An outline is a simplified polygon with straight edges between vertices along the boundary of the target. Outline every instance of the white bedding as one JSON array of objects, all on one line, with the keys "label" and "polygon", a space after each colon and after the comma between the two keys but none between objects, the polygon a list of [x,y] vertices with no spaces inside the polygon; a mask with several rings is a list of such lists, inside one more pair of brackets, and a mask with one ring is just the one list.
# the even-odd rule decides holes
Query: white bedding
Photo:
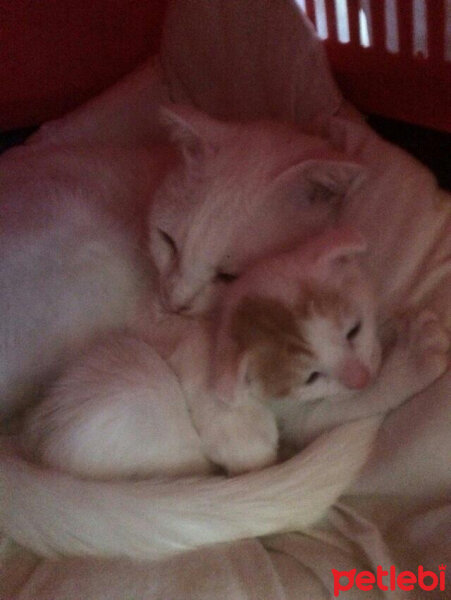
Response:
[{"label": "white bedding", "polygon": [[[104,122],[112,123],[108,135],[126,137],[124,144],[139,139],[141,119],[152,120],[154,104],[166,95],[160,74],[172,100],[190,102],[218,116],[240,118],[270,116],[298,122],[305,129],[328,136],[336,146],[368,165],[370,175],[344,208],[343,219],[356,225],[370,240],[370,267],[378,284],[383,308],[387,312],[398,306],[428,305],[437,309],[451,329],[451,196],[439,190],[431,173],[403,152],[380,139],[342,99],[331,78],[322,51],[310,28],[290,1],[232,0],[177,0],[169,13],[161,54],[162,70],[151,61],[124,83],[42,132],[40,144],[50,139],[90,140],[98,136]],[[192,553],[154,564],[82,559],[57,561],[41,560],[18,548],[10,548],[4,563],[4,597],[25,600],[132,600],[220,599],[319,600],[333,597],[331,569],[360,570],[395,564],[416,571],[419,564],[436,572],[440,563],[451,563],[451,372],[390,415],[384,423],[371,460],[347,497],[332,509],[326,520],[308,534],[283,534],[264,540],[251,540]],[[355,587],[339,596],[346,599],[398,597],[399,592],[362,592]],[[451,597],[451,581],[447,581],[448,592],[423,592],[426,599]],[[411,597],[421,598],[418,587]]]}]

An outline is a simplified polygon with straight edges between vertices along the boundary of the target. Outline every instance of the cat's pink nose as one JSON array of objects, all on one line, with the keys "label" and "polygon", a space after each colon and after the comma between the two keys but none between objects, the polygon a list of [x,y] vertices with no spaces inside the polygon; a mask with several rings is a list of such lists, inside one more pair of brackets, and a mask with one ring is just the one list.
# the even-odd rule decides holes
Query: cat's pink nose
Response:
[{"label": "cat's pink nose", "polygon": [[342,366],[340,370],[339,379],[347,388],[356,390],[365,388],[370,383],[371,377],[369,370],[358,360],[347,360]]}]

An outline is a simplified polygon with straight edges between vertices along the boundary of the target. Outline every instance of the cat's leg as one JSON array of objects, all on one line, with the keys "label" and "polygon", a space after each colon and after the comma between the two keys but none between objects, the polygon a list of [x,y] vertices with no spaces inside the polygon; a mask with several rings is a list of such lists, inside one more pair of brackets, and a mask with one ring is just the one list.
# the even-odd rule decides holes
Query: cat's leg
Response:
[{"label": "cat's leg", "polygon": [[397,339],[382,366],[381,372],[372,386],[349,397],[319,401],[306,406],[300,413],[298,422],[281,424],[289,441],[303,444],[316,437],[324,431],[344,422],[384,413],[395,408],[410,397],[420,392],[442,375],[446,371],[448,364],[448,351],[450,344],[450,338],[435,314],[429,311],[423,311],[417,315],[399,322]]}]

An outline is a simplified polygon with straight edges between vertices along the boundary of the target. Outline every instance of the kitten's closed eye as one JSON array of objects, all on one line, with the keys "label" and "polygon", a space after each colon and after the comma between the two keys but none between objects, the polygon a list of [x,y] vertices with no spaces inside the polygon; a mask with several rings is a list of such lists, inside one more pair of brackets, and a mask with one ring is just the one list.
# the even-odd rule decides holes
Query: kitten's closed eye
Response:
[{"label": "kitten's closed eye", "polygon": [[359,321],[358,323],[349,330],[346,336],[347,340],[351,341],[356,338],[356,337],[359,333],[361,329],[361,322]]},{"label": "kitten's closed eye", "polygon": [[224,283],[230,283],[236,280],[238,276],[238,275],[228,273],[224,272],[218,272],[215,277],[216,281]]},{"label": "kitten's closed eye", "polygon": [[164,231],[158,228],[158,232],[160,236],[164,241],[174,256],[177,254],[177,247],[174,240],[173,239],[169,234]]},{"label": "kitten's closed eye", "polygon": [[309,385],[314,383],[316,381],[321,377],[321,373],[315,371],[311,373],[305,382],[305,384]]}]

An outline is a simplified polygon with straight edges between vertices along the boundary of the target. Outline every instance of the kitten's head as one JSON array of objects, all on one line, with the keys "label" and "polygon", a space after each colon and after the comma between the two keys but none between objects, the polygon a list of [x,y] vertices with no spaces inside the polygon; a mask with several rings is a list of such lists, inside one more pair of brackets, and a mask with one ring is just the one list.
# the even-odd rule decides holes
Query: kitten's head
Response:
[{"label": "kitten's head", "polygon": [[294,276],[299,293],[286,300],[282,289],[276,290],[274,294],[253,296],[247,292],[236,304],[229,321],[232,336],[246,364],[246,376],[261,395],[273,399],[290,397],[299,401],[305,401],[350,393],[368,386],[376,375],[380,365],[381,349],[377,331],[375,297],[370,285],[355,256],[365,248],[359,238],[352,235],[338,236],[334,231],[316,238],[305,253],[294,252],[286,254],[278,267],[285,265],[285,273],[290,279],[288,283],[291,290]]},{"label": "kitten's head", "polygon": [[154,198],[149,216],[150,252],[158,273],[162,304],[167,310],[189,314],[203,313],[213,306],[229,284],[257,259],[292,246],[332,221],[342,198],[362,172],[362,168],[336,153],[322,140],[301,134],[292,127],[268,122],[241,124],[222,123],[186,107],[175,107],[163,111],[172,138],[179,150],[180,163],[167,177]]}]

